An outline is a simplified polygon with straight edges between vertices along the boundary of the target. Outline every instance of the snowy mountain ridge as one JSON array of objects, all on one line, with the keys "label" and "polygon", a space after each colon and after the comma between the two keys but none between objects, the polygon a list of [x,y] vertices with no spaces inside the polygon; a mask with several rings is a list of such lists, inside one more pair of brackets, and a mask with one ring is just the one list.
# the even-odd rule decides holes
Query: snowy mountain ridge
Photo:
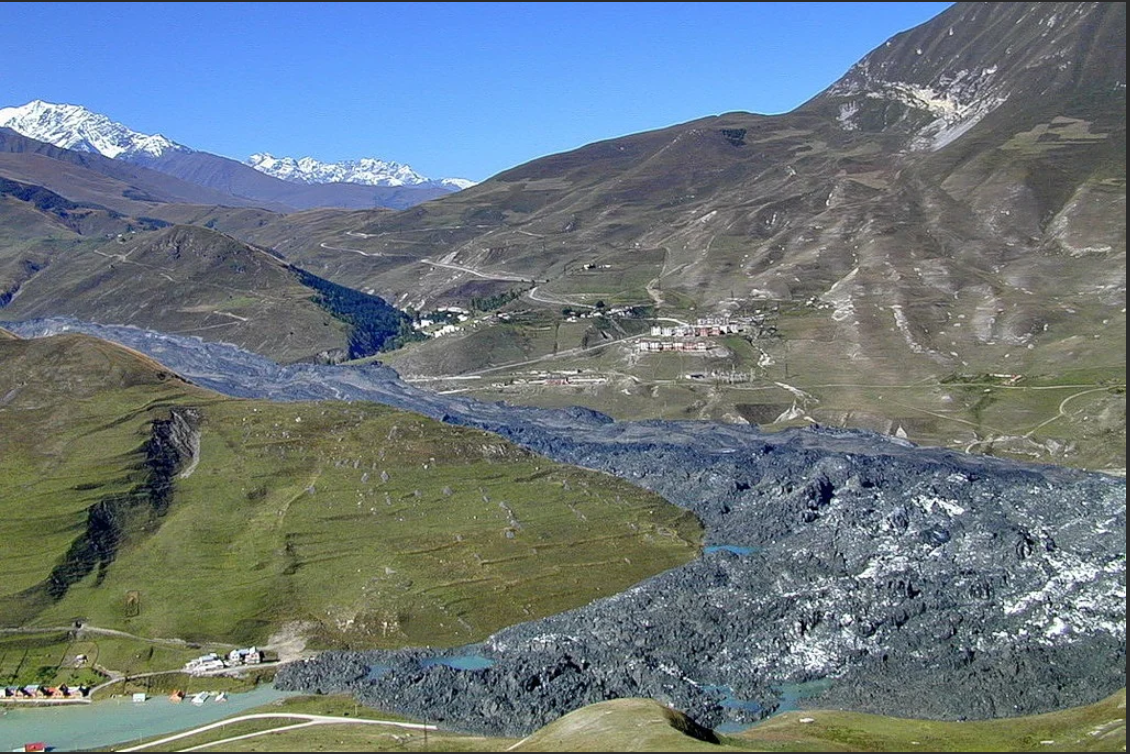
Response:
[{"label": "snowy mountain ridge", "polygon": [[[0,108],[0,127],[7,127],[24,136],[62,148],[93,153],[146,165],[171,153],[199,153],[199,151],[175,142],[159,134],[143,134],[79,105],[50,103],[42,100],[34,100],[24,105]],[[459,178],[428,179],[405,164],[372,158],[328,163],[309,157],[298,159],[287,157],[277,158],[267,153],[256,153],[243,163],[260,172],[291,183],[306,184],[347,183],[387,187],[440,188],[452,192],[475,185],[475,181]]]},{"label": "snowy mountain ridge", "polygon": [[196,152],[159,134],[150,135],[136,132],[104,115],[93,112],[79,105],[49,103],[41,100],[35,100],[22,106],[0,108],[0,126],[7,127],[27,137],[63,148],[100,154],[106,157],[126,159],[139,156],[160,157],[168,152]]},{"label": "snowy mountain ridge", "polygon": [[401,163],[373,158],[365,158],[328,163],[308,156],[297,159],[290,157],[276,157],[268,153],[256,153],[246,160],[245,164],[267,174],[290,182],[306,184],[339,183],[351,183],[378,186],[433,186],[456,190],[476,185],[473,181],[457,178],[430,179],[421,175],[409,166]]}]

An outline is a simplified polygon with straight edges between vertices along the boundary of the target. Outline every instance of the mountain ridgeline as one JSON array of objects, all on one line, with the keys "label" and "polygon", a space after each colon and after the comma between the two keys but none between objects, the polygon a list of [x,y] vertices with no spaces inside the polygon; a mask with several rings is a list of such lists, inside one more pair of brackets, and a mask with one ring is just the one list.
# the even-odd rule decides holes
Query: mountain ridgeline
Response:
[{"label": "mountain ridgeline", "polygon": [[[248,164],[179,144],[159,134],[142,134],[82,106],[34,101],[21,106],[0,108],[0,128],[9,128],[27,137],[73,152],[101,155],[123,165],[137,165],[227,198],[222,204],[266,204],[288,210],[327,206],[354,208],[382,207],[405,208],[473,184],[460,179],[427,180],[406,166],[370,159],[347,164],[327,165],[306,159],[300,164],[309,171],[304,180],[292,181],[293,175],[271,169],[277,161],[249,160]],[[297,162],[291,172],[300,172]]]},{"label": "mountain ridgeline", "polygon": [[[783,427],[804,423],[871,429],[930,445],[1087,468],[1125,468],[1125,5],[1121,3],[956,3],[927,23],[894,36],[793,112],[774,115],[732,112],[598,142],[521,164],[477,185],[401,208],[290,210],[289,191],[327,191],[342,184],[305,184],[277,179],[240,163],[178,147],[136,152],[146,167],[0,133],[0,176],[133,217],[208,228],[219,247],[237,238],[336,285],[373,294],[397,308],[425,311],[512,299],[441,338],[362,337],[353,353],[380,351],[402,374],[454,390],[467,375],[479,375],[479,396],[546,407],[579,403],[620,418],[695,418]],[[285,361],[343,358],[354,323],[312,324],[309,307],[246,309],[198,299],[172,313],[146,306],[122,312],[119,296],[84,297],[78,289],[102,290],[124,262],[103,214],[66,233],[56,217],[14,197],[0,205],[6,242],[0,246],[0,287],[8,296],[4,319],[62,315],[190,333],[247,347]],[[664,324],[735,325],[725,334],[664,334]],[[66,266],[75,283],[46,284]],[[563,379],[588,370],[583,389]],[[351,185],[357,192],[406,188]],[[530,286],[510,297],[518,280]],[[252,187],[273,180],[271,192]]]}]

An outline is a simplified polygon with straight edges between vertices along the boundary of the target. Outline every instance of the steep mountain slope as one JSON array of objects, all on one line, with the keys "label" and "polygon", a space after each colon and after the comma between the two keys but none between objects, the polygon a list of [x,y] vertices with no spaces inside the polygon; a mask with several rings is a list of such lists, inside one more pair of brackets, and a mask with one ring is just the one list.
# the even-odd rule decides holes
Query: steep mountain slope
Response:
[{"label": "steep mountain slope", "polygon": [[[878,47],[820,95],[791,113],[772,116],[732,113],[602,142],[527,163],[459,193],[401,213],[341,217],[335,235],[326,223],[299,234],[286,224],[231,229],[335,280],[423,310],[533,286],[518,306],[544,313],[528,330],[489,324],[462,337],[422,345],[394,361],[404,374],[431,379],[491,369],[483,394],[550,406],[579,401],[620,416],[692,416],[771,423],[779,417],[903,432],[916,440],[1066,463],[1124,467],[1124,455],[1101,450],[1124,445],[1125,404],[1119,393],[1072,418],[1056,406],[1081,407],[1069,391],[1116,389],[1125,383],[1125,5],[1121,3],[957,3],[938,17]],[[603,319],[569,337],[560,310],[590,311],[597,305],[647,307],[652,321],[741,320],[754,325],[741,337],[706,341],[699,355],[645,354],[624,336],[646,334],[646,327]],[[603,358],[559,358],[538,367],[593,368],[607,384],[581,393],[511,388],[539,376],[522,362],[601,343]],[[1090,430],[1081,417],[1102,417]],[[988,402],[973,393],[994,391]]]},{"label": "steep mountain slope", "polygon": [[189,148],[172,141],[160,134],[146,135],[132,130],[122,124],[111,121],[107,116],[92,112],[81,106],[66,104],[55,104],[36,100],[22,106],[0,108],[0,126],[8,127],[30,137],[62,148],[100,154],[109,158],[129,159],[141,155],[158,157],[167,152],[191,152]]},{"label": "steep mountain slope", "polygon": [[803,107],[783,115],[728,114],[598,143],[521,165],[480,184],[406,210],[314,211],[281,215],[236,208],[160,205],[145,216],[201,224],[274,251],[319,276],[421,312],[452,305],[475,310],[476,317],[449,335],[413,345],[385,358],[403,374],[442,389],[473,389],[483,397],[547,406],[582,404],[622,418],[706,418],[779,427],[812,422],[872,429],[929,444],[1089,468],[1125,468],[1125,5],[1117,3],[958,3],[932,21],[890,39]]},{"label": "steep mountain slope", "polygon": [[168,225],[164,221],[124,216],[102,206],[73,202],[41,186],[23,183],[0,177],[0,310],[10,304],[19,294],[23,286],[55,262],[73,259],[81,248],[92,249],[105,243],[105,239],[145,230],[151,230]]},{"label": "steep mountain slope", "polygon": [[0,550],[7,570],[0,592],[0,622],[5,627],[70,624],[77,615],[92,625],[152,637],[259,643],[287,623],[322,647],[461,645],[510,623],[575,607],[690,559],[698,552],[702,529],[693,516],[649,493],[603,474],[562,466],[483,431],[445,426],[422,416],[362,402],[277,403],[230,399],[189,384],[149,358],[99,339],[70,334],[31,341],[0,338]]},{"label": "steep mountain slope", "polygon": [[300,184],[291,184],[235,160],[186,147],[162,136],[139,133],[102,115],[77,105],[47,103],[37,100],[18,107],[0,108],[0,127],[10,128],[28,137],[71,150],[94,153],[125,162],[143,166],[205,188],[221,192],[230,197],[226,204],[244,205],[252,203],[301,209],[324,206],[351,208],[389,207],[402,209],[458,189],[459,185],[425,181],[422,185],[380,184],[362,189],[347,183],[313,191]]},{"label": "steep mountain slope", "polygon": [[[154,217],[125,215],[97,204],[74,202],[41,186],[0,178],[0,309],[5,319],[66,314],[106,323],[126,323],[175,331],[198,333],[201,337],[242,343],[285,361],[308,359],[328,361],[365,357],[423,336],[412,329],[410,318],[378,297],[339,286],[285,262],[272,252],[240,242],[202,225],[183,225],[170,229],[171,222]],[[217,210],[193,205],[130,203],[143,209],[177,207],[170,217],[194,217]],[[243,209],[253,218],[274,217],[265,210]]]},{"label": "steep mountain slope", "polygon": [[55,247],[45,247],[25,254],[0,256],[11,279],[2,313],[7,320],[62,314],[109,323],[132,324],[245,344],[284,362],[345,353],[349,327],[311,300],[317,292],[302,282],[291,267],[269,254],[202,227],[173,226],[139,234],[121,230],[110,241],[102,237],[63,236]]}]

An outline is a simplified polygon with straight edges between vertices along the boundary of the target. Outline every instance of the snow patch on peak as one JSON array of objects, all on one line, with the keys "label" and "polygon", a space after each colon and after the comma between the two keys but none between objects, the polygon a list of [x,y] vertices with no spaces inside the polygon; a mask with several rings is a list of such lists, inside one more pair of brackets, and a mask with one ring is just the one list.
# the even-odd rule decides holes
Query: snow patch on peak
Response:
[{"label": "snow patch on peak", "polygon": [[859,110],[859,103],[851,102],[840,106],[837,119],[843,130],[848,131],[858,130],[858,126],[853,120]]},{"label": "snow patch on peak", "polygon": [[[968,131],[1007,100],[1007,94],[992,92],[994,77],[998,70],[995,66],[976,71],[962,70],[954,74],[939,77],[933,86],[920,85],[901,81],[888,81],[872,76],[866,61],[855,66],[844,81],[829,90],[830,95],[896,101],[916,110],[925,111],[935,119],[916,131],[910,147],[915,150],[937,151],[952,142]],[[839,123],[844,130],[854,130],[858,127],[854,119],[860,108],[859,102],[855,101],[840,106]]]},{"label": "snow patch on peak", "polygon": [[308,156],[296,159],[291,157],[276,157],[268,153],[257,153],[248,158],[245,163],[259,171],[290,182],[303,184],[352,183],[364,185],[396,187],[435,187],[458,190],[475,185],[473,181],[457,178],[449,178],[434,180],[422,176],[409,166],[400,163],[372,158],[327,163]]},{"label": "snow patch on peak", "polygon": [[136,132],[102,114],[95,113],[79,105],[49,103],[41,100],[35,100],[22,106],[0,108],[0,126],[7,127],[27,137],[63,148],[100,154],[110,158],[127,158],[137,156],[159,157],[167,152],[187,152],[194,151],[159,134],[150,135]]},{"label": "snow patch on peak", "polygon": [[438,180],[440,184],[450,187],[454,190],[462,190],[477,185],[477,182],[461,178],[442,178]]}]

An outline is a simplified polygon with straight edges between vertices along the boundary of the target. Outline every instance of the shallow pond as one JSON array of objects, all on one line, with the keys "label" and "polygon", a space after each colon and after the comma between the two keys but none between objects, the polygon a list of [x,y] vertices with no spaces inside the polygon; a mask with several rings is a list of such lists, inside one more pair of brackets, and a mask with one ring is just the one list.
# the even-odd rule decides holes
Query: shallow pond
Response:
[{"label": "shallow pond", "polygon": [[704,547],[704,553],[724,552],[728,552],[735,555],[742,556],[749,555],[757,551],[756,547],[720,544],[722,545],[711,545]]}]

